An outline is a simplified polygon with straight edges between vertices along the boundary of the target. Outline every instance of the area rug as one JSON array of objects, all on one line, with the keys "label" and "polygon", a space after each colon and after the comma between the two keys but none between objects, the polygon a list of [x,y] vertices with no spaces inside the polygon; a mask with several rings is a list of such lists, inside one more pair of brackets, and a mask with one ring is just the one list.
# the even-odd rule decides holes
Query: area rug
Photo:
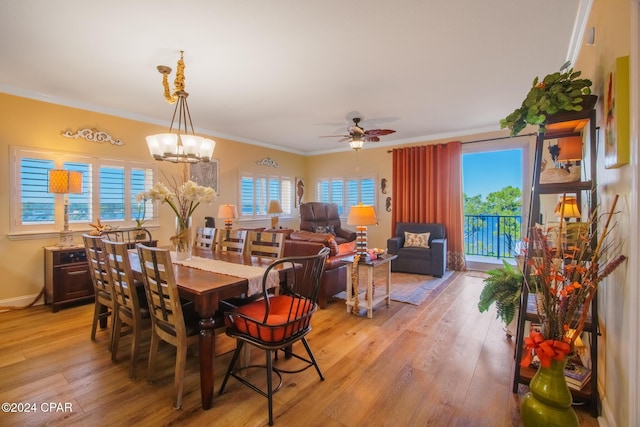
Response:
[{"label": "area rug", "polygon": [[[420,305],[435,291],[444,285],[450,283],[455,276],[453,271],[447,270],[441,279],[432,276],[397,272],[391,272],[391,299],[395,301],[416,305]],[[374,271],[374,286],[383,288],[386,282],[382,268]],[[359,289],[362,293],[360,300],[364,300],[366,284],[361,276]],[[337,298],[346,299],[346,293],[344,291],[334,296]]]}]

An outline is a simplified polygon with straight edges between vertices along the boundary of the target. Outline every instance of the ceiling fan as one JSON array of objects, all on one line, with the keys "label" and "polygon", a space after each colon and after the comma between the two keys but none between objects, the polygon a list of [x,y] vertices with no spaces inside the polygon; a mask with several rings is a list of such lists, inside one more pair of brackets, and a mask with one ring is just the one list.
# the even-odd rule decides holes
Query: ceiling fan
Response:
[{"label": "ceiling fan", "polygon": [[358,125],[362,118],[356,117],[352,119],[355,125],[347,127],[348,135],[342,135],[322,136],[325,137],[343,137],[339,142],[344,142],[348,141],[352,149],[357,150],[361,149],[365,142],[376,142],[381,141],[379,137],[390,134],[395,132],[395,130],[387,129],[375,129],[365,130]]}]

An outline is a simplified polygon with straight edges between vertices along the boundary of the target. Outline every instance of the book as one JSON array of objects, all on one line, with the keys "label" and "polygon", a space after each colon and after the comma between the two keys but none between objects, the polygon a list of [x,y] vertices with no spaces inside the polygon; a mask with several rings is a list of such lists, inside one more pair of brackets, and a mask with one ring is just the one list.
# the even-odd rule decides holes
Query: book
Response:
[{"label": "book", "polygon": [[584,386],[591,378],[591,369],[588,368],[578,363],[569,360],[566,367],[564,372],[566,381],[568,386],[577,390],[581,390]]}]

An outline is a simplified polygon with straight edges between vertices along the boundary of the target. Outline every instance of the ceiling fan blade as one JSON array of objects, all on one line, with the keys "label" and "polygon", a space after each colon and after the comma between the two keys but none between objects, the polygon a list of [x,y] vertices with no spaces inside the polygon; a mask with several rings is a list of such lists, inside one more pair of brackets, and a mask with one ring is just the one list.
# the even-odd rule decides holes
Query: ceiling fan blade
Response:
[{"label": "ceiling fan blade", "polygon": [[326,135],[322,136],[319,136],[319,138],[325,138],[338,137],[347,138],[351,136],[349,135]]},{"label": "ceiling fan blade", "polygon": [[373,129],[365,131],[365,135],[368,136],[381,136],[390,134],[395,132],[395,130],[385,129]]},{"label": "ceiling fan blade", "polygon": [[366,136],[362,139],[366,142],[379,142],[380,140],[380,138],[376,136]]},{"label": "ceiling fan blade", "polygon": [[349,136],[348,136],[344,138],[339,141],[340,142],[346,142],[351,140],[352,138]]}]

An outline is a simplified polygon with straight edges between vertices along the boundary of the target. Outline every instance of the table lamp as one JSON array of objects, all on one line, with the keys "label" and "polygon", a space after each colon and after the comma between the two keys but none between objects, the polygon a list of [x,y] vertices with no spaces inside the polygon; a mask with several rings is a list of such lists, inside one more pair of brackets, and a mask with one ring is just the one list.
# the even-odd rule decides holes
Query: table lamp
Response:
[{"label": "table lamp", "polygon": [[278,228],[279,222],[279,218],[277,214],[279,214],[283,213],[283,211],[279,201],[277,200],[271,200],[268,207],[267,214],[271,214],[273,215],[271,219],[271,228],[274,229]]},{"label": "table lamp", "polygon": [[68,221],[69,193],[78,194],[83,192],[82,187],[83,176],[82,172],[77,171],[73,171],[53,169],[49,170],[48,179],[48,192],[56,194],[64,194],[64,225],[63,229],[60,233],[60,240],[57,246],[62,247],[70,247],[75,245],[73,238],[73,233],[69,229]]},{"label": "table lamp", "polygon": [[217,217],[224,219],[225,223],[225,229],[230,230],[232,227],[232,220],[238,217],[237,208],[235,205],[228,204],[224,204],[219,206]]},{"label": "table lamp", "polygon": [[369,261],[370,259],[367,249],[367,225],[379,224],[373,206],[364,205],[360,202],[358,205],[352,206],[349,212],[347,222],[350,225],[355,225],[357,234],[356,243],[356,252],[360,255],[360,261]]},{"label": "table lamp", "polygon": [[561,164],[561,168],[568,170],[573,163],[582,160],[582,150],[583,142],[581,136],[570,136],[572,137],[559,138],[557,143],[559,151],[557,161]]},{"label": "table lamp", "polygon": [[573,196],[563,196],[555,207],[554,214],[559,217],[566,219],[568,222],[572,218],[581,218],[581,214],[578,208],[577,202],[577,198]]}]

